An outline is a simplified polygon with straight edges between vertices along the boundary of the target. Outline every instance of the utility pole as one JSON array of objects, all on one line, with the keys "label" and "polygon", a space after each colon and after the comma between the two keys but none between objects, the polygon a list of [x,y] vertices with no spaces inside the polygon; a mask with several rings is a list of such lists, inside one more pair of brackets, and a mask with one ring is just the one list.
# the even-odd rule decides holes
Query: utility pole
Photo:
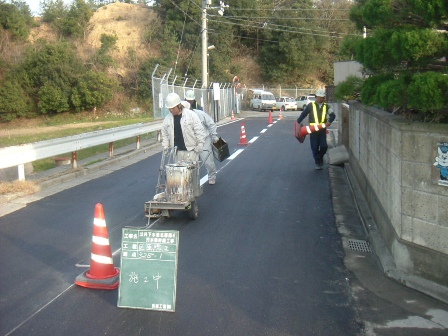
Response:
[{"label": "utility pole", "polygon": [[208,85],[208,61],[207,56],[208,58],[207,51],[208,46],[207,19],[207,7],[211,4],[211,0],[202,0],[202,30],[201,34],[202,46],[202,87],[206,89],[207,89]]},{"label": "utility pole", "polygon": [[207,9],[211,8],[218,9],[218,14],[222,16],[224,13],[224,9],[230,7],[224,4],[224,1],[220,1],[219,7],[209,7],[213,0],[202,0],[202,17],[201,15],[202,23],[201,39],[202,41],[202,87],[207,89],[208,85],[208,53],[209,45],[208,47],[207,14]]}]

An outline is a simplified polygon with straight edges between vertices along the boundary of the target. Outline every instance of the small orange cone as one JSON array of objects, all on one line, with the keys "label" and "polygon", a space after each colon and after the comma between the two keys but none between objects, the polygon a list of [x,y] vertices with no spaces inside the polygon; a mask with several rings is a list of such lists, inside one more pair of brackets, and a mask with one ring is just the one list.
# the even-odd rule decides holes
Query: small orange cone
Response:
[{"label": "small orange cone", "polygon": [[236,119],[234,115],[234,113],[232,109],[231,116],[231,121],[235,121]]},{"label": "small orange cone", "polygon": [[90,269],[75,278],[75,284],[84,287],[98,289],[116,289],[119,284],[119,270],[114,268],[111,250],[110,247],[108,234],[103,207],[101,203],[97,203],[95,207],[93,232]]},{"label": "small orange cone", "polygon": [[246,136],[244,122],[243,122],[241,126],[240,141],[238,144],[239,145],[248,145],[248,144]]},{"label": "small orange cone", "polygon": [[282,109],[280,109],[279,114],[279,115],[278,119],[281,120],[283,119],[282,113]]},{"label": "small orange cone", "polygon": [[269,110],[268,124],[273,124],[272,114],[272,110]]},{"label": "small orange cone", "polygon": [[308,134],[310,134],[321,130],[326,128],[326,124],[323,123],[321,124],[312,125],[308,126],[304,126],[300,128],[300,135],[301,137],[305,137]]}]

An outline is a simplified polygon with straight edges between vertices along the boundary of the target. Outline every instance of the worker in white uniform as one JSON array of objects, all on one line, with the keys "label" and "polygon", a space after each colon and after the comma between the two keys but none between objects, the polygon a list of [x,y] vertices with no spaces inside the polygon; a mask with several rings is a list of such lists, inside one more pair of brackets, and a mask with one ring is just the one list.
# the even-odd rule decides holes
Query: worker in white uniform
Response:
[{"label": "worker in white uniform", "polygon": [[[192,109],[198,116],[203,126],[206,133],[204,145],[204,149],[200,155],[200,159],[204,162],[208,175],[208,184],[212,185],[216,184],[216,167],[213,154],[212,147],[212,143],[218,142],[219,138],[217,134],[217,128],[216,124],[212,118],[208,114],[201,110],[197,109]],[[187,101],[182,101],[182,103],[186,108],[190,108],[190,103]],[[191,97],[191,93],[189,93],[190,89],[186,94],[187,97]]]},{"label": "worker in white uniform", "polygon": [[174,93],[169,93],[166,98],[166,106],[170,112],[165,118],[163,122],[161,131],[164,154],[166,155],[170,149],[177,148],[176,157],[177,161],[185,161],[194,162],[199,161],[199,155],[203,151],[206,134],[206,132],[197,114],[181,104],[181,100],[178,94]]}]

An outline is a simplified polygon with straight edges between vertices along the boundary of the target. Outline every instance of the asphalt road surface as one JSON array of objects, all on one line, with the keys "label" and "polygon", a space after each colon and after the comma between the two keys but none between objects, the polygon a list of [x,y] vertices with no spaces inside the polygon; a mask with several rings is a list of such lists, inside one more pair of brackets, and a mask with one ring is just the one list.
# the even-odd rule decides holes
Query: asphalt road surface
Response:
[{"label": "asphalt road surface", "polygon": [[[176,312],[167,312],[117,307],[118,290],[87,289],[74,284],[75,278],[90,266],[94,204],[103,204],[115,267],[120,267],[122,227],[145,227],[144,203],[154,197],[161,157],[160,153],[127,167],[28,204],[23,208],[0,218],[0,263],[2,270],[0,277],[0,335],[292,335],[362,335],[363,328],[350,284],[351,273],[343,264],[344,253],[333,212],[328,170],[316,171],[308,142],[301,146],[293,136],[293,118],[285,118],[269,126],[266,118],[250,118],[219,126],[218,132],[229,144],[232,156],[222,163],[218,163],[217,185],[204,184],[204,193],[198,198],[199,218],[191,221],[186,212],[174,212],[172,217],[150,221],[150,230],[179,230]],[[243,121],[249,142],[248,146],[238,146]]]}]

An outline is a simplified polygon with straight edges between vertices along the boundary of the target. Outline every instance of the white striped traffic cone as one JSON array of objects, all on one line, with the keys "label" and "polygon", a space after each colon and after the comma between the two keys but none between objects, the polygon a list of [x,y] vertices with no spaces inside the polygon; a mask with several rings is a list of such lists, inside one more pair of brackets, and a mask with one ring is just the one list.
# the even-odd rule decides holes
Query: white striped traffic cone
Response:
[{"label": "white striped traffic cone", "polygon": [[241,126],[240,139],[240,143],[239,141],[238,145],[248,145],[247,139],[246,136],[244,122],[243,122]]},{"label": "white striped traffic cone", "polygon": [[308,134],[310,134],[321,130],[326,128],[326,124],[324,123],[320,124],[319,124],[307,126],[302,126],[300,129],[300,135],[301,137],[305,137]]},{"label": "white striped traffic cone", "polygon": [[282,113],[282,109],[280,107],[279,115],[278,119],[281,120],[283,119]]},{"label": "white striped traffic cone", "polygon": [[231,121],[235,121],[236,120],[233,110],[231,112]]},{"label": "white striped traffic cone", "polygon": [[102,204],[98,203],[95,207],[93,234],[92,241],[91,260],[90,269],[78,276],[75,281],[75,284],[84,287],[98,289],[114,289],[118,287],[119,283],[119,270],[114,268],[112,256],[106,224],[104,212]]}]

